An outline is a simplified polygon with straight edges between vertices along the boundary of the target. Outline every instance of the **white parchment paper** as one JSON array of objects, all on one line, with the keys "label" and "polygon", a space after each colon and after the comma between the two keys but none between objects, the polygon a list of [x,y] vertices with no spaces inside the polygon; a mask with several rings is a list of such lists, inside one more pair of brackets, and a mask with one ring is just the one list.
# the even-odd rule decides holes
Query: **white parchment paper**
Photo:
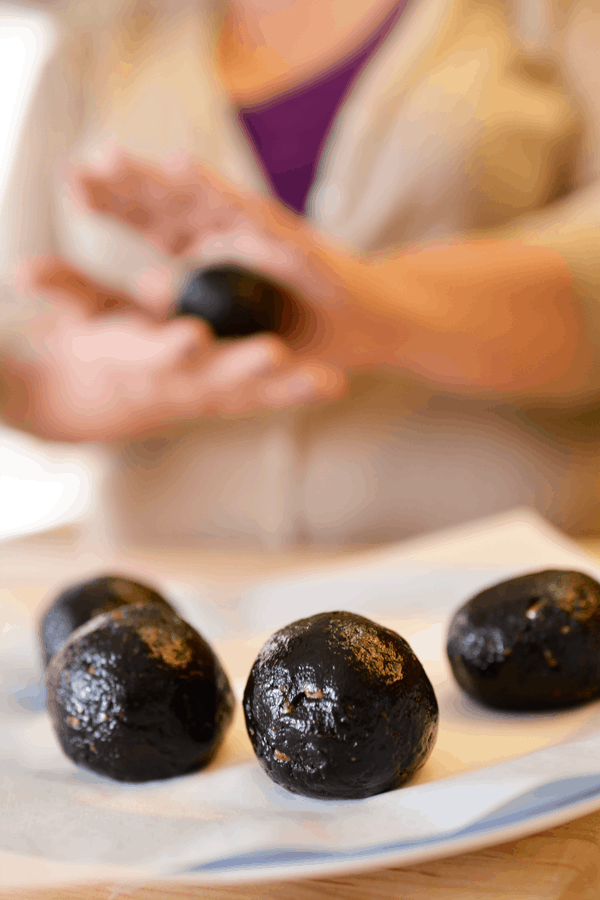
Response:
[{"label": "white parchment paper", "polygon": [[532,513],[521,511],[388,549],[365,560],[346,559],[343,564],[317,575],[259,585],[242,597],[234,617],[177,582],[165,586],[182,615],[210,639],[230,673],[239,700],[251,665],[264,640],[276,629],[298,617],[325,610],[344,609],[360,612],[398,631],[410,642],[433,682],[440,705],[440,734],[432,757],[410,786],[366,800],[341,802],[314,801],[292,795],[272,784],[254,761],[239,702],[235,722],[214,765],[199,774],[164,782],[130,786],[117,784],[74,767],[59,750],[44,707],[35,623],[26,617],[15,593],[3,592],[0,626],[0,871],[15,882],[20,859],[24,881],[32,882],[26,859],[45,862],[64,879],[168,876],[238,860],[270,858],[276,853],[325,855],[342,850],[364,854],[398,842],[412,842],[454,833],[510,806],[558,781],[567,793],[600,778],[600,703],[560,713],[525,715],[495,713],[474,704],[455,687],[445,659],[445,636],[451,613],[474,593],[508,576],[548,568],[574,568],[599,578],[600,568]]}]

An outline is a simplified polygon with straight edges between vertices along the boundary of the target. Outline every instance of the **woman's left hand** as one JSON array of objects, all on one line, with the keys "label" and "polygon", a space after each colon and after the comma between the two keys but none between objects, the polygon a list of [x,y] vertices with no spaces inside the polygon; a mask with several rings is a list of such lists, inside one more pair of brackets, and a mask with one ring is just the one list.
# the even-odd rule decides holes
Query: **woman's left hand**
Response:
[{"label": "woman's left hand", "polygon": [[20,269],[20,288],[38,301],[39,311],[25,329],[4,342],[0,370],[0,393],[3,418],[12,424],[46,438],[63,441],[109,441],[143,434],[194,418],[223,414],[237,415],[256,410],[280,408],[340,394],[345,385],[340,371],[320,362],[299,364],[275,335],[260,335],[234,342],[217,342],[206,324],[190,318],[157,319],[138,307],[132,297],[118,294],[94,282],[62,260],[48,257],[34,259]]}]

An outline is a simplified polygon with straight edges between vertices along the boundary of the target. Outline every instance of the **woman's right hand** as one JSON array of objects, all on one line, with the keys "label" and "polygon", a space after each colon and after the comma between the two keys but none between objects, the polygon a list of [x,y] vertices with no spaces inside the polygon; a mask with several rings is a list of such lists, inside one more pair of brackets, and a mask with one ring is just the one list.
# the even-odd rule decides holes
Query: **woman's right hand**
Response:
[{"label": "woman's right hand", "polygon": [[183,258],[190,269],[212,265],[238,265],[281,285],[289,300],[282,309],[278,334],[296,365],[329,365],[340,371],[381,366],[407,331],[397,316],[391,322],[387,310],[380,315],[369,302],[370,266],[350,253],[323,240],[304,218],[292,212],[273,197],[238,189],[215,172],[186,160],[168,160],[153,167],[114,150],[97,164],[72,168],[64,177],[71,186],[73,203],[87,213],[105,215],[137,231],[165,260],[165,269],[153,272],[153,284],[165,286],[144,299],[144,284],[133,283],[139,301],[159,315],[167,315],[173,302],[170,286]]}]

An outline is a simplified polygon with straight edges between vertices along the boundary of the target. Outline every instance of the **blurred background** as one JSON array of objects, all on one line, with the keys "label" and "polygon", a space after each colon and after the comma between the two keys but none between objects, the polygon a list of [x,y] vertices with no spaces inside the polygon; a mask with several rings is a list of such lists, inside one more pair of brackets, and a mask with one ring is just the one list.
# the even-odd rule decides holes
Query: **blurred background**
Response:
[{"label": "blurred background", "polygon": [[[82,522],[92,517],[97,500],[97,489],[102,469],[101,454],[97,449],[47,443],[8,428],[0,423],[0,541],[73,522]],[[29,101],[45,60],[53,48],[54,34],[50,19],[35,10],[24,10],[12,4],[0,4],[0,203],[2,202],[17,138]]]}]

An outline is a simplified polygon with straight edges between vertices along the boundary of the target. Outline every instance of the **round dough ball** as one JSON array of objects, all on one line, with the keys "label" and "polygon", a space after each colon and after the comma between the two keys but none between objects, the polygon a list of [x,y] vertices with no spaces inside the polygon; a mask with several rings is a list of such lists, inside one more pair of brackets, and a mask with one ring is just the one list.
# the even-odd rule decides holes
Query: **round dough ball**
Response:
[{"label": "round dough ball", "polygon": [[48,707],[55,732],[65,753],[74,763],[119,781],[140,782],[184,775],[202,768],[213,758],[232,718],[234,702],[228,679],[213,651],[202,637],[184,621],[153,604],[141,608],[123,607],[93,619],[73,633],[59,652],[52,657],[46,672]]},{"label": "round dough ball", "polygon": [[460,687],[475,699],[491,707],[519,711],[552,709],[574,705],[600,696],[600,585],[590,577],[574,571],[548,570],[511,579],[487,589],[464,604],[453,617],[448,636],[447,651],[453,673]]},{"label": "round dough ball", "polygon": [[46,611],[40,625],[40,639],[46,667],[52,656],[61,649],[68,638],[74,630],[96,616],[124,606],[144,606],[150,603],[160,606],[167,612],[175,615],[175,611],[163,597],[150,587],[119,576],[110,575],[100,577],[69,587],[60,594]]},{"label": "round dough ball", "polygon": [[423,668],[406,641],[396,633],[361,616],[346,612],[330,612],[299,620],[278,631],[263,647],[252,669],[245,689],[244,708],[249,736],[261,766],[275,782],[299,794],[322,799],[358,799],[391,790],[406,782],[425,763],[433,748],[438,728],[438,708],[433,688]]},{"label": "round dough ball", "polygon": [[216,336],[224,338],[239,337],[264,332],[278,332],[286,330],[294,304],[291,298],[285,291],[248,270],[235,266],[212,266],[194,271],[185,286],[176,306],[176,314],[202,318],[210,324]]}]

